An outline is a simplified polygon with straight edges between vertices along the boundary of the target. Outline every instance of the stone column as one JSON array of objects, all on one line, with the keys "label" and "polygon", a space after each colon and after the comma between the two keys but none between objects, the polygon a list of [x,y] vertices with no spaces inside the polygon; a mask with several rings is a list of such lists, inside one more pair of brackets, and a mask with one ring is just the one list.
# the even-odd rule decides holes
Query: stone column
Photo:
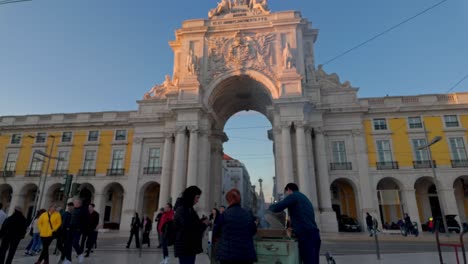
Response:
[{"label": "stone column", "polygon": [[199,187],[202,191],[202,194],[200,198],[198,207],[200,216],[202,214],[209,215],[211,206],[210,198],[213,191],[210,185],[210,175],[211,153],[211,146],[209,141],[207,132],[201,132],[199,136],[200,146],[200,153],[198,153],[199,159],[199,164],[198,168],[199,174],[198,181]]},{"label": "stone column", "polygon": [[332,209],[330,187],[330,182],[328,170],[328,166],[327,152],[324,132],[322,128],[315,129],[316,141],[318,177],[318,181],[320,202],[319,206],[321,211],[320,217],[321,227],[321,232],[338,232],[338,226],[335,213]]},{"label": "stone column", "polygon": [[99,193],[95,193],[94,196],[95,211],[99,213],[99,223],[98,228],[103,228],[104,219],[105,207],[105,203],[104,198],[105,200],[105,194]]},{"label": "stone column", "polygon": [[[281,159],[283,163],[283,183],[288,184],[286,183],[294,182],[293,169],[292,151],[291,140],[290,126],[289,124],[287,125],[283,125],[282,128],[281,135],[282,151],[282,155]],[[284,186],[280,186],[279,188],[284,188]]]},{"label": "stone column", "polygon": [[121,221],[120,226],[121,226],[120,230],[129,231],[131,222],[131,218],[133,217],[136,207],[137,209],[138,195],[139,191],[137,190],[138,186],[138,180],[140,173],[140,162],[142,161],[143,143],[143,138],[134,138],[132,150],[130,169],[126,186],[124,186],[125,192],[126,194],[123,203],[123,207]]},{"label": "stone column", "polygon": [[455,189],[451,188],[444,187],[439,184],[439,186],[441,186],[441,190],[437,190],[439,197],[440,204],[443,208],[443,212],[447,215],[453,214],[457,216],[459,224],[460,222],[456,200],[454,190]]},{"label": "stone column", "polygon": [[364,221],[366,216],[366,212],[372,213],[380,223],[379,212],[377,205],[375,205],[373,201],[374,193],[373,188],[371,188],[369,172],[369,161],[368,157],[367,144],[362,130],[353,130],[352,133],[353,134],[354,146],[356,155],[354,161],[357,164],[353,164],[355,170],[357,170],[359,177],[359,190],[354,190],[358,195],[361,211],[359,220]]},{"label": "stone column", "polygon": [[299,183],[299,187],[302,192],[312,201],[312,195],[310,179],[308,171],[307,156],[306,141],[304,127],[301,123],[300,125],[296,125],[296,152],[298,172]]},{"label": "stone column", "polygon": [[171,196],[174,204],[176,200],[184,190],[186,185],[186,152],[186,129],[182,128],[177,131],[175,146],[174,163],[174,167],[172,181],[171,192]]},{"label": "stone column", "polygon": [[421,227],[421,221],[419,215],[418,205],[417,204],[415,190],[413,189],[405,189],[401,191],[403,197],[405,213],[409,213],[408,214],[413,222],[417,222],[418,226],[418,230],[422,230]]},{"label": "stone column", "polygon": [[308,168],[308,172],[307,176],[309,177],[308,183],[309,181],[310,194],[310,198],[315,210],[318,212],[319,210],[318,197],[317,180],[315,171],[314,154],[314,146],[312,142],[312,133],[311,135],[312,130],[310,128],[306,128],[305,133],[307,157]]},{"label": "stone column", "polygon": [[[158,208],[162,208],[170,200],[171,194],[171,173],[173,158],[173,154],[172,150],[173,146],[173,135],[167,135],[165,139],[163,154],[162,166],[161,179],[160,188],[159,203]],[[173,204],[176,201],[172,201]]]},{"label": "stone column", "polygon": [[282,191],[286,184],[285,181],[285,177],[283,174],[282,154],[281,139],[281,129],[277,128],[273,128],[274,137],[273,135],[274,145],[274,153],[275,163],[276,175],[275,173],[276,181],[276,189],[277,193],[272,195],[277,199],[277,195],[284,193]]},{"label": "stone column", "polygon": [[223,186],[222,175],[222,157],[223,153],[222,142],[220,136],[216,136],[212,139],[211,146],[211,177],[212,175],[211,182],[211,197],[212,207],[216,206],[217,207],[223,204],[222,191]]},{"label": "stone column", "polygon": [[197,177],[198,171],[198,161],[199,157],[198,140],[198,130],[195,128],[191,128],[190,131],[189,152],[188,161],[187,182],[187,187],[194,185],[197,185],[198,181]]}]

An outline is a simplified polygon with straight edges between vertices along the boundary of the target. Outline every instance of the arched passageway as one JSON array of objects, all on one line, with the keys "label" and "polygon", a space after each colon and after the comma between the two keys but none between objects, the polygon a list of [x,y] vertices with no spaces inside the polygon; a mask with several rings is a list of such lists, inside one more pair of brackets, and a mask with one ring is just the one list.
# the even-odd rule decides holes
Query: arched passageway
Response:
[{"label": "arched passageway", "polygon": [[377,185],[377,191],[379,206],[379,212],[381,221],[384,228],[388,228],[395,225],[399,220],[403,218],[403,209],[402,204],[400,184],[396,180],[392,178],[383,178]]},{"label": "arched passageway", "polygon": [[104,228],[113,229],[119,229],[121,220],[123,200],[124,198],[124,190],[122,186],[118,183],[111,183],[105,187],[103,192],[104,198],[104,218],[103,216],[104,225],[103,223]]},{"label": "arched passageway", "polygon": [[356,198],[356,194],[355,190],[353,186],[348,180],[344,179],[337,179],[332,183],[330,188],[332,200],[332,207],[336,214],[338,220],[342,216],[348,216],[356,219],[359,217],[358,214]]},{"label": "arched passageway", "polygon": [[417,180],[415,184],[416,197],[418,206],[419,214],[420,218],[423,223],[427,221],[431,217],[435,218],[442,216],[440,203],[438,194],[437,189],[434,183],[433,178],[429,177],[424,177]]},{"label": "arched passageway", "polygon": [[83,206],[87,207],[88,206],[94,201],[94,198],[95,190],[92,184],[87,183],[84,183],[80,184],[78,196],[82,201]]},{"label": "arched passageway", "polygon": [[143,215],[143,216],[147,216],[151,218],[149,219],[154,219],[155,215],[155,213],[158,209],[157,207],[159,203],[159,201],[160,185],[156,182],[150,182],[146,184],[141,188],[141,211]]},{"label": "arched passageway", "polygon": [[468,222],[468,176],[462,176],[458,178],[457,178],[454,183],[454,187],[455,197],[457,205],[458,213],[461,223],[464,223]]},{"label": "arched passageway", "polygon": [[64,205],[64,193],[62,188],[62,184],[58,183],[51,186],[50,186],[46,194],[46,197],[44,205],[46,207],[53,203],[59,206],[63,207]]},{"label": "arched passageway", "polygon": [[32,219],[35,202],[36,195],[38,191],[38,186],[35,184],[27,184],[21,189],[20,194],[20,196],[18,201],[18,205],[23,208],[24,214],[28,220],[29,221]]}]

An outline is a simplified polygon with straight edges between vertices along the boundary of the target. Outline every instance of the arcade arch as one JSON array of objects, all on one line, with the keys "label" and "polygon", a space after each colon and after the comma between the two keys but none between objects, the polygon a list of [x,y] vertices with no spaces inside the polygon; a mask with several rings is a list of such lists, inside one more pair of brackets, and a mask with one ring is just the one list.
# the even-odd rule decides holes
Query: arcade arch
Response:
[{"label": "arcade arch", "polygon": [[356,193],[356,188],[353,182],[347,179],[341,178],[332,182],[330,189],[331,193],[332,201],[332,207],[335,212],[338,220],[342,216],[346,215],[355,219],[359,219],[358,209],[358,205]]},{"label": "arcade arch", "polygon": [[388,226],[392,224],[392,223],[396,223],[403,218],[403,209],[401,195],[401,183],[397,180],[393,178],[388,177],[380,180],[377,185],[377,192],[379,208],[380,218],[383,225]]},{"label": "arcade arch", "polygon": [[0,187],[0,201],[3,205],[3,207],[6,213],[9,209],[9,207],[11,202],[13,190],[10,184],[1,184]]},{"label": "arcade arch", "polygon": [[88,205],[94,201],[94,199],[95,189],[93,185],[89,183],[82,183],[79,188],[79,192],[78,196],[82,201],[83,206],[90,206]]},{"label": "arcade arch", "polygon": [[432,177],[421,177],[416,181],[414,186],[416,194],[416,198],[418,206],[419,214],[421,221],[423,221],[432,217],[441,217],[441,210],[439,198],[436,186]]},{"label": "arcade arch", "polygon": [[35,184],[30,183],[23,186],[20,192],[20,194],[19,199],[17,204],[21,207],[22,207],[25,213],[25,215],[28,220],[32,219],[32,216],[34,208],[35,198],[38,191],[38,186]]},{"label": "arcade arch", "polygon": [[45,201],[44,206],[47,207],[52,203],[55,203],[60,206],[63,206],[64,202],[64,193],[62,189],[62,184],[58,183],[51,185],[48,189],[46,193]]},{"label": "arcade arch", "polygon": [[121,220],[123,200],[124,198],[124,189],[121,184],[113,182],[107,185],[103,190],[104,202],[103,201],[104,208],[103,215],[104,213],[103,220],[103,224],[104,228],[115,229],[119,229]]},{"label": "arcade arch", "polygon": [[468,175],[464,175],[466,176],[461,176],[457,178],[454,182],[453,186],[455,194],[456,204],[457,202],[458,215],[462,224],[468,222]]},{"label": "arcade arch", "polygon": [[147,215],[150,219],[154,219],[156,211],[158,211],[159,198],[160,190],[160,184],[156,182],[148,182],[140,188],[140,204],[139,208],[140,208],[139,212],[142,212],[142,217]]}]

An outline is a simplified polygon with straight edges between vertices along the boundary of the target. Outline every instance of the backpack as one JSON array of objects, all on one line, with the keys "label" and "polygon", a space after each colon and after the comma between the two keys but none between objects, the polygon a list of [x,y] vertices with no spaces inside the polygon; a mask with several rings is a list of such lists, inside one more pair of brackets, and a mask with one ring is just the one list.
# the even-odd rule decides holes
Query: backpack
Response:
[{"label": "backpack", "polygon": [[167,241],[167,245],[170,246],[171,246],[175,244],[176,236],[176,232],[177,232],[174,220],[170,220],[165,223],[162,228],[164,237]]}]

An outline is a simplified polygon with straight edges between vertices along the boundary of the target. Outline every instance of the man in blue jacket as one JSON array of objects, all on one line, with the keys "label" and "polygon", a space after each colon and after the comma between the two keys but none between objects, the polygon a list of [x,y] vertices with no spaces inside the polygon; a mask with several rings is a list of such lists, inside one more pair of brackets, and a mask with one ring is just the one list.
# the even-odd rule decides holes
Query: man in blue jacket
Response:
[{"label": "man in blue jacket", "polygon": [[286,197],[281,201],[275,204],[273,204],[268,208],[273,212],[280,212],[287,208],[291,220],[291,224],[298,240],[299,252],[303,264],[319,264],[319,257],[321,242],[320,235],[315,220],[314,210],[311,202],[303,193],[299,192],[298,186],[294,183],[288,183],[284,189]]}]

